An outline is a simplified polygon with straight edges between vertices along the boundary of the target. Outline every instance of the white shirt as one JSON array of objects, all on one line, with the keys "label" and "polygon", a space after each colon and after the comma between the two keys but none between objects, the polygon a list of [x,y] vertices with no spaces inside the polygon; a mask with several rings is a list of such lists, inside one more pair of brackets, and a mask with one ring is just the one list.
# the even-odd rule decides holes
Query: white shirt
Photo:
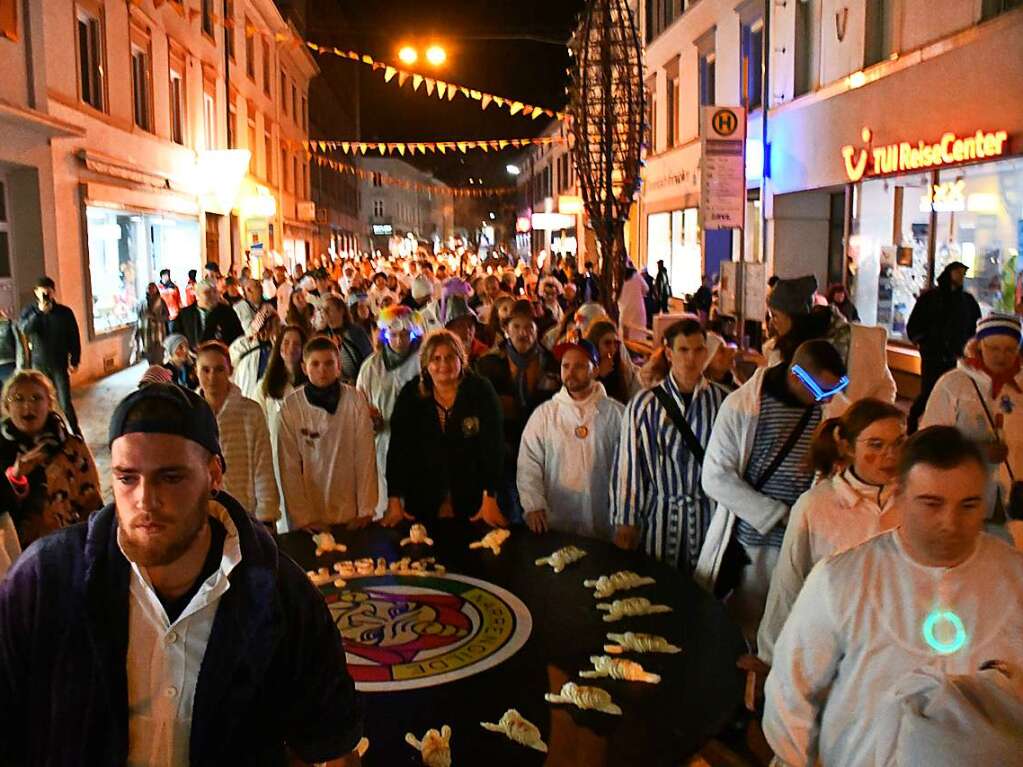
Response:
[{"label": "white shirt", "polygon": [[178,618],[171,624],[145,570],[131,563],[128,645],[126,656],[129,724],[128,767],[188,767],[190,731],[196,685],[220,600],[230,587],[229,574],[241,561],[238,532],[227,511],[218,502],[210,504],[210,515],[220,521],[227,529],[220,569],[209,577]]},{"label": "white shirt", "polygon": [[[928,567],[910,558],[895,529],[822,561],[811,572],[780,635],[765,690],[764,734],[779,759],[786,765],[814,765],[816,758],[829,767],[860,767],[874,763],[879,717],[887,698],[903,677],[917,669],[934,669],[951,674],[973,673],[988,659],[1023,665],[1023,555],[998,539],[981,533],[973,554],[956,568]],[[959,650],[941,655],[924,639],[928,618],[951,610],[961,622],[967,639]],[[955,637],[954,623],[945,618],[932,628],[932,640],[951,644]]]}]

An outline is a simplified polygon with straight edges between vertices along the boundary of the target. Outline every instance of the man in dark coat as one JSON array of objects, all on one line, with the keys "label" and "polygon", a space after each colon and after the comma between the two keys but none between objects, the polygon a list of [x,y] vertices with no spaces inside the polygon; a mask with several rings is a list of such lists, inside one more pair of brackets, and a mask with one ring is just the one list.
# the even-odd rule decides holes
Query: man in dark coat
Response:
[{"label": "man in dark coat", "polygon": [[171,325],[171,332],[185,335],[192,350],[196,350],[201,343],[211,340],[218,340],[228,345],[244,333],[238,316],[230,305],[221,301],[219,291],[215,283],[209,280],[204,280],[196,284],[196,302],[182,309],[177,318]]},{"label": "man in dark coat", "polygon": [[601,294],[600,283],[599,278],[593,273],[593,263],[588,261],[584,265],[584,271],[576,277],[576,282],[579,294],[581,303],[599,302]]},{"label": "man in dark coat", "polygon": [[51,278],[44,276],[38,280],[35,292],[36,302],[25,307],[21,315],[21,327],[31,347],[32,367],[41,371],[53,382],[59,403],[67,418],[72,431],[78,435],[79,428],[71,397],[70,374],[75,372],[80,363],[81,349],[80,333],[74,313],[68,306],[58,303],[55,298],[55,283]]},{"label": "man in dark coat", "polygon": [[0,764],[65,766],[161,764],[171,766],[288,765],[288,750],[305,762],[357,767],[356,746],[362,734],[362,716],[338,632],[321,595],[294,562],[280,553],[267,531],[221,490],[223,473],[216,419],[200,397],[170,384],[151,384],[130,394],[116,409],[109,428],[115,502],[81,523],[42,538],[19,558],[0,586]]},{"label": "man in dark coat", "polygon": [[964,282],[968,267],[957,260],[947,265],[937,280],[937,286],[923,293],[916,302],[907,324],[907,336],[919,348],[921,357],[920,392],[909,413],[909,432],[915,431],[934,386],[942,375],[955,367],[967,341],[975,335],[977,323],[981,316],[980,308],[975,298],[964,290]]}]

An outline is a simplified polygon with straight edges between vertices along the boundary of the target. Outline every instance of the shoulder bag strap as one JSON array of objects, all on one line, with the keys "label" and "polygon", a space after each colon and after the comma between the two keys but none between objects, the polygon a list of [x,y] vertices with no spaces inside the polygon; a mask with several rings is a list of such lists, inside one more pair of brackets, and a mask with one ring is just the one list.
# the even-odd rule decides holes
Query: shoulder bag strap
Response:
[{"label": "shoulder bag strap", "polygon": [[807,408],[790,433],[782,447],[761,475],[754,486],[755,490],[759,492],[778,469],[794,448],[796,444],[803,434],[812,416],[814,408]]},{"label": "shoulder bag strap", "polygon": [[[985,399],[974,377],[968,376],[976,392],[992,430],[994,438],[998,439],[998,428]],[[1015,477],[1007,458],[1004,462],[1011,481],[1015,483]]]},{"label": "shoulder bag strap", "polygon": [[659,385],[652,388],[653,394],[665,410],[686,444],[688,449],[702,466],[705,454],[705,450],[690,427],[677,403],[665,389]]}]

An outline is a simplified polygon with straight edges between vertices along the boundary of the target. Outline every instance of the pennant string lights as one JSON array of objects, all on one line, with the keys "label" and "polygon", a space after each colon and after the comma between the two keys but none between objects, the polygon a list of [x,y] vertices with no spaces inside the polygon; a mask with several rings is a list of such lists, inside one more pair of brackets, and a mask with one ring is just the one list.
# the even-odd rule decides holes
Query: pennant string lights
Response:
[{"label": "pennant string lights", "polygon": [[528,104],[512,99],[495,95],[404,70],[374,59],[368,55],[349,50],[345,51],[337,47],[323,46],[306,40],[305,44],[312,51],[323,54],[331,54],[370,66],[373,70],[382,72],[385,82],[396,80],[400,89],[411,78],[413,90],[417,91],[425,83],[427,95],[433,96],[435,92],[439,99],[451,101],[459,94],[465,98],[479,102],[481,109],[485,110],[492,104],[499,108],[507,108],[511,115],[521,114],[532,119],[536,119],[544,115],[561,120],[565,118],[565,113]]},{"label": "pennant string lights", "polygon": [[465,153],[470,150],[499,151],[510,148],[516,149],[528,146],[545,146],[566,143],[567,139],[562,136],[547,136],[547,137],[516,139],[457,141],[434,142],[369,142],[326,140],[311,140],[302,142],[306,151],[323,153],[337,151],[354,155],[376,152],[380,155],[398,153],[402,156],[409,155],[433,153],[445,154],[449,151]]},{"label": "pennant string lights", "polygon": [[471,197],[480,198],[511,194],[517,192],[515,187],[476,188],[468,187],[450,187],[442,184],[434,185],[411,181],[395,177],[384,173],[374,172],[325,157],[321,155],[312,155],[313,159],[319,166],[328,168],[338,173],[351,174],[365,180],[378,180],[385,185],[417,190],[455,197]]}]

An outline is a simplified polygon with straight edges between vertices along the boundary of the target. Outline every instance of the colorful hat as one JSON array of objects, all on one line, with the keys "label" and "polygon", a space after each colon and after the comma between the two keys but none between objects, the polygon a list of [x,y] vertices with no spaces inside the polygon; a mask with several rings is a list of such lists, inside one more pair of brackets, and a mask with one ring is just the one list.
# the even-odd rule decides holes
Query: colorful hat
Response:
[{"label": "colorful hat", "polygon": [[1021,332],[1021,320],[1016,316],[1011,314],[997,313],[992,313],[978,321],[976,337],[979,340],[993,336],[1008,336],[1019,342],[1023,336]]},{"label": "colorful hat", "polygon": [[590,341],[583,339],[576,342],[563,342],[554,347],[553,352],[556,359],[560,362],[565,354],[572,349],[578,350],[586,354],[595,367],[600,365],[600,356],[597,347]]},{"label": "colorful hat", "polygon": [[464,317],[471,317],[474,321],[478,321],[477,315],[468,304],[467,299],[473,295],[473,289],[468,283],[456,277],[452,277],[444,282],[438,308],[438,318],[441,324],[445,327],[451,323]]},{"label": "colorful hat", "polygon": [[419,315],[408,307],[403,305],[394,305],[381,310],[377,320],[377,326],[380,330],[384,330],[394,333],[406,330],[412,333],[422,333],[422,325]]}]

